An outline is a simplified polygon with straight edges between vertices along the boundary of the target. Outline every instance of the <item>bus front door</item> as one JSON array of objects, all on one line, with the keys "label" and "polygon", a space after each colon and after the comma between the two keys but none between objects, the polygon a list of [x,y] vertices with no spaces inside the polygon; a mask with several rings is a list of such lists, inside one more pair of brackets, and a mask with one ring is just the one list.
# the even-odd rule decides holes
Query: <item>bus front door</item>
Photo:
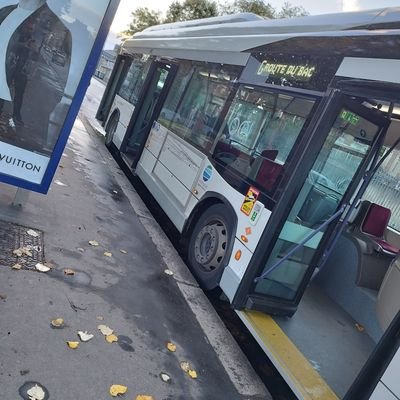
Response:
[{"label": "bus front door", "polygon": [[172,64],[168,64],[160,62],[154,62],[151,67],[133,115],[121,148],[121,154],[131,168],[134,170],[138,162],[153,123],[157,118],[161,110],[163,104],[176,72],[176,66]]},{"label": "bus front door", "polygon": [[[339,93],[334,95],[312,128],[296,164],[280,199],[276,205],[263,235],[236,293],[233,303],[237,309],[253,309],[277,315],[293,315],[314,272],[318,266],[328,243],[332,243],[335,229],[340,222],[340,210],[349,204],[375,154],[378,152],[390,121],[379,111],[363,104],[364,99],[354,100]],[[316,234],[292,254],[293,248],[313,233]],[[337,218],[327,223],[336,214]],[[326,226],[318,230],[325,222]]]}]

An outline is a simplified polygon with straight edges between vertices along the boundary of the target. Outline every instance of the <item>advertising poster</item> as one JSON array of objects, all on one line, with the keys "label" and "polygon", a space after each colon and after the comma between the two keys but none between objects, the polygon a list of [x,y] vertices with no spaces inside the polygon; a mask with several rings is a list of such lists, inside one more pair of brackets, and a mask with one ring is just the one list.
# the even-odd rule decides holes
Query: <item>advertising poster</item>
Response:
[{"label": "advertising poster", "polygon": [[[0,0],[0,177],[2,181],[46,193],[52,177],[50,169],[55,168],[66,142],[69,133],[67,125],[72,125],[96,62],[118,4],[118,0]],[[55,163],[51,163],[53,158],[58,158]]]}]

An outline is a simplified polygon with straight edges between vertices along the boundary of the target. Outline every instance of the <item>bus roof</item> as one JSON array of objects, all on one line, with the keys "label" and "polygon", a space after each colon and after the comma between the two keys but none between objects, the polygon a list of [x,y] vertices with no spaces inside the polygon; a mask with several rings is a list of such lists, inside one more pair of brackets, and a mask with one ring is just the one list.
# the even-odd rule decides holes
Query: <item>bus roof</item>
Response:
[{"label": "bus roof", "polygon": [[147,52],[154,54],[159,54],[163,51],[170,52],[174,50],[185,51],[229,52],[236,53],[297,36],[346,36],[371,35],[371,29],[376,34],[385,35],[390,33],[399,35],[399,31],[393,31],[400,28],[400,7],[392,7],[373,10],[300,17],[288,19],[263,19],[253,14],[241,14],[168,24],[151,27],[137,33],[125,42],[122,51],[127,52]]}]

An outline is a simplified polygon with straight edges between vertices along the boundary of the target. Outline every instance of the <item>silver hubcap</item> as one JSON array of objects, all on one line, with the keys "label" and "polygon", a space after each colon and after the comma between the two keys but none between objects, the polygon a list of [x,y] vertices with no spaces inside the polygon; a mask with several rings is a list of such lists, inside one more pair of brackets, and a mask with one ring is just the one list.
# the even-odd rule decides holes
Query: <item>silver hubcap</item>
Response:
[{"label": "silver hubcap", "polygon": [[205,271],[210,272],[216,269],[220,266],[226,252],[227,238],[227,231],[225,226],[221,221],[217,221],[205,226],[200,230],[196,238],[194,248],[194,255],[197,263],[201,265]]}]

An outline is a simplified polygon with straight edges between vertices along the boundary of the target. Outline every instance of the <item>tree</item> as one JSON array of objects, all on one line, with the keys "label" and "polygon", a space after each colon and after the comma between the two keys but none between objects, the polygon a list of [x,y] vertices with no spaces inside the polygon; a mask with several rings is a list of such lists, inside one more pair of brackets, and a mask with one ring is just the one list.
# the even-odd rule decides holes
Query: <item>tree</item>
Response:
[{"label": "tree", "polygon": [[244,12],[253,13],[266,18],[275,18],[276,10],[268,3],[266,3],[262,0],[234,0],[232,4],[228,2],[221,6],[221,14],[232,14]]},{"label": "tree", "polygon": [[131,13],[132,21],[129,25],[128,29],[122,32],[123,35],[130,36],[137,32],[139,32],[151,26],[161,24],[162,22],[161,15],[159,11],[150,10],[146,7],[140,7]]},{"label": "tree", "polygon": [[191,20],[217,16],[218,14],[218,7],[216,1],[212,0],[184,0],[183,2],[175,1],[170,5],[167,11],[165,20],[162,22],[174,22]]},{"label": "tree", "polygon": [[290,2],[285,2],[282,7],[278,14],[278,18],[290,18],[309,15],[309,13],[301,6],[294,6],[289,3]]},{"label": "tree", "polygon": [[272,19],[279,18],[292,18],[294,17],[308,15],[308,12],[301,6],[294,6],[287,2],[284,3],[281,10],[277,11],[270,3],[267,3],[263,0],[235,0],[232,2],[227,2],[220,7],[221,14],[231,14],[241,12],[248,12],[256,14],[263,17]]}]

